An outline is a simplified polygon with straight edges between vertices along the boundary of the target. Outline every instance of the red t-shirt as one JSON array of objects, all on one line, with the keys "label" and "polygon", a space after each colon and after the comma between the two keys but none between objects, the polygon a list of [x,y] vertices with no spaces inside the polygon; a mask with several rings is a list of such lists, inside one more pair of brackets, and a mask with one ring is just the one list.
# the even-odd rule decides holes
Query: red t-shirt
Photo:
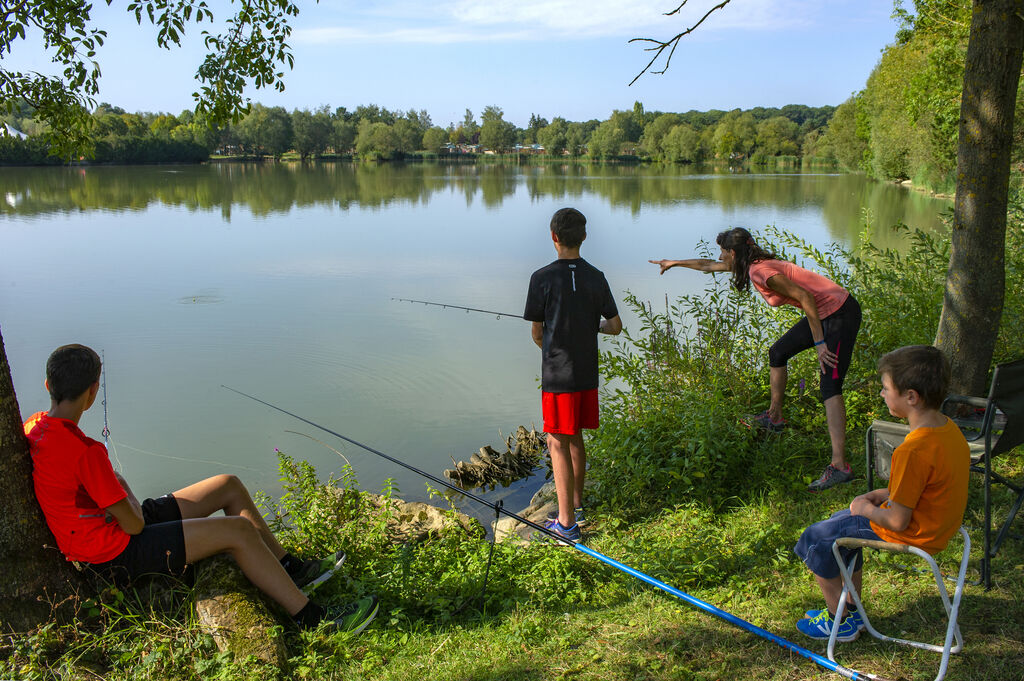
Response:
[{"label": "red t-shirt", "polygon": [[115,476],[104,445],[88,437],[70,420],[50,417],[46,412],[37,412],[25,422],[24,429],[31,445],[35,494],[59,548],[68,560],[99,564],[113,559],[125,549],[130,538],[117,522],[106,522],[104,517],[106,508],[126,498],[127,494]]}]

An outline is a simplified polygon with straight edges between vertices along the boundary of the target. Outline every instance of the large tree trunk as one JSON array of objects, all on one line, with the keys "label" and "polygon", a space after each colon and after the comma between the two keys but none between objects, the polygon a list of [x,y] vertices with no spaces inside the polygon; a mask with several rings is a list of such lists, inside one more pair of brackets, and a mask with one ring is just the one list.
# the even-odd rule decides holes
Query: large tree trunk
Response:
[{"label": "large tree trunk", "polygon": [[988,369],[992,358],[1003,307],[1005,282],[1004,253],[1008,189],[1014,112],[1024,50],[1024,0],[975,0],[967,49],[959,130],[956,194],[950,259],[942,311],[935,343],[952,361],[952,392],[979,396],[985,393]]},{"label": "large tree trunk", "polygon": [[34,495],[28,442],[24,435],[17,401],[2,338],[0,334],[0,479],[4,488],[0,496],[0,624],[0,635],[13,631],[26,631],[51,618],[55,606],[65,603],[81,583],[78,574],[57,549]]}]

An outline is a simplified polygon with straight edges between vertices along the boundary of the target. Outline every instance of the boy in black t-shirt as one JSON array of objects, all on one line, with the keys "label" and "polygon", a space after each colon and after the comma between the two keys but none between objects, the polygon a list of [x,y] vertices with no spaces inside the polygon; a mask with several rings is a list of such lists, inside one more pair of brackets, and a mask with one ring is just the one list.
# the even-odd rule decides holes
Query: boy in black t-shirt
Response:
[{"label": "boy in black t-shirt", "polygon": [[580,257],[580,247],[586,236],[586,218],[575,208],[562,208],[555,213],[550,222],[551,237],[558,256],[557,260],[532,274],[523,318],[532,322],[532,339],[542,350],[542,408],[558,501],[558,515],[547,523],[547,528],[572,542],[580,539],[579,522],[583,521],[582,498],[586,459],[582,429],[596,429],[598,425],[598,332],[617,336],[622,327],[609,286],[603,274]]}]

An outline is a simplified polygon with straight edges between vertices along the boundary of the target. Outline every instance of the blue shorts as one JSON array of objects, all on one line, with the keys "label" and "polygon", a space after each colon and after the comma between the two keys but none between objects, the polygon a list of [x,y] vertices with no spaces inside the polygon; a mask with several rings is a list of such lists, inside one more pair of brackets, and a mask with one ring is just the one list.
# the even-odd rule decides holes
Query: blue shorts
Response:
[{"label": "blue shorts", "polygon": [[[815,575],[827,579],[839,578],[840,572],[832,551],[832,545],[836,539],[845,537],[883,541],[871,528],[869,520],[862,516],[852,516],[848,508],[835,513],[828,519],[814,524],[806,528],[794,548],[795,552]],[[840,547],[840,554],[847,566],[851,557],[856,555],[855,571],[860,570],[863,562],[861,549],[849,549]]]}]

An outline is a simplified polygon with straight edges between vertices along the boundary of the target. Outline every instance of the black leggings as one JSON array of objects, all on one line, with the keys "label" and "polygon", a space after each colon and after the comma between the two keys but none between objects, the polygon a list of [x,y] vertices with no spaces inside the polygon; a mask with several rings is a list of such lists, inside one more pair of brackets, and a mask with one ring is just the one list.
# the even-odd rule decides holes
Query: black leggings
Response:
[{"label": "black leggings", "polygon": [[[839,309],[821,321],[826,347],[838,355],[838,366],[827,370],[820,375],[820,388],[822,401],[841,394],[844,380],[852,359],[853,349],[862,318],[860,305],[851,294]],[[801,352],[815,346],[808,319],[804,317],[771,346],[769,353],[769,365],[774,368],[785,367],[789,359]]]}]

